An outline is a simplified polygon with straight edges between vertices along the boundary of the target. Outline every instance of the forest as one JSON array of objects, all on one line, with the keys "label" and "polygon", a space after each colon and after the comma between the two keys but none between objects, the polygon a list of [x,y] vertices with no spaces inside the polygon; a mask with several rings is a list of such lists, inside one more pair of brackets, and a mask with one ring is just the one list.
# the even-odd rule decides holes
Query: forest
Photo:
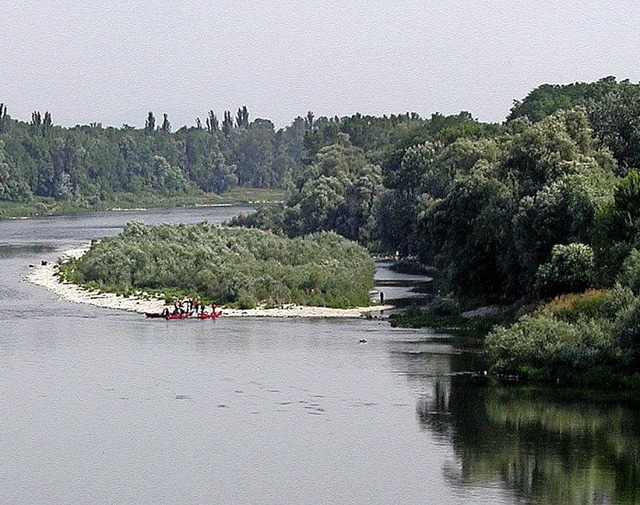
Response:
[{"label": "forest", "polygon": [[173,132],[167,115],[158,124],[150,111],[143,128],[105,128],[98,124],[65,128],[54,126],[51,114],[34,112],[30,123],[13,120],[0,104],[0,203],[72,201],[88,209],[121,195],[219,194],[238,187],[286,189],[285,202],[261,207],[253,214],[235,219],[231,224],[264,229],[291,238],[331,231],[375,252],[409,258],[436,271],[438,309],[457,315],[466,307],[490,304],[515,308],[516,324],[497,327],[487,335],[486,346],[494,371],[547,379],[612,375],[634,376],[640,355],[640,85],[610,76],[591,83],[544,84],[517,100],[502,123],[481,123],[468,112],[447,116],[435,113],[426,119],[413,112],[387,116],[314,117],[312,111],[295,119],[290,126],[276,130],[268,119],[251,120],[245,106],[234,116],[226,110],[221,124],[211,110],[205,120]]}]

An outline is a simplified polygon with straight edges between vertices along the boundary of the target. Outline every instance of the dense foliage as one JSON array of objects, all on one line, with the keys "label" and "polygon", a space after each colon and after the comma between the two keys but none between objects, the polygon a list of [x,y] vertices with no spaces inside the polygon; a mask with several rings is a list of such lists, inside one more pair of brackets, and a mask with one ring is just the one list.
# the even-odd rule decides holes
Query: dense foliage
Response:
[{"label": "dense foliage", "polygon": [[121,234],[98,242],[79,260],[73,261],[64,267],[65,275],[70,281],[100,289],[121,292],[141,291],[156,292],[175,291],[218,303],[236,304],[246,308],[257,304],[278,305],[289,303],[336,307],[366,306],[370,303],[369,294],[373,284],[373,262],[364,248],[333,233],[321,233],[295,239],[289,239],[259,230],[221,228],[205,222],[197,225],[167,225],[148,227],[136,221],[127,225]]},{"label": "dense foliage", "polygon": [[0,200],[15,201],[29,201],[35,198],[71,202],[89,207],[124,193],[137,195],[154,194],[169,196],[199,192],[222,193],[233,187],[286,188],[301,166],[303,140],[305,127],[300,117],[289,127],[276,131],[271,121],[259,119],[250,122],[246,108],[239,109],[237,122],[225,123],[221,129],[215,115],[211,111],[204,128],[199,118],[194,127],[183,127],[173,134],[167,115],[158,127],[151,111],[142,130],[125,125],[120,128],[105,128],[98,124],[65,128],[54,125],[51,114],[34,112],[30,123],[21,122],[8,117],[6,107],[0,103]]},{"label": "dense foliage", "polygon": [[[300,227],[290,225],[300,208],[308,230],[333,229],[384,252],[417,257],[422,263],[437,268],[441,290],[455,297],[478,302],[529,303],[596,288],[603,289],[607,299],[617,300],[622,296],[616,282],[631,288],[640,276],[640,261],[635,251],[640,248],[640,112],[640,85],[607,77],[595,83],[579,83],[563,86],[545,85],[533,91],[524,101],[516,103],[505,125],[483,125],[462,116],[450,119],[444,133],[434,128],[436,121],[414,124],[398,132],[381,158],[382,184],[372,175],[356,186],[371,196],[370,221],[359,221],[349,184],[351,173],[336,162],[330,186],[317,184],[322,154],[342,144],[335,138],[332,145],[316,149],[309,174],[281,211],[255,214],[254,221],[292,235],[300,234]],[[636,342],[636,302],[627,300],[627,304],[603,313],[586,312],[572,322],[544,313],[529,315],[511,327],[496,329],[487,343],[495,370],[548,378],[591,370],[616,370],[627,375],[640,364],[640,349]],[[354,236],[340,227],[341,221],[329,217],[334,208],[337,216],[357,222],[362,234]]]},{"label": "dense foliage", "polygon": [[487,335],[486,345],[495,372],[517,374],[523,377],[568,382],[586,382],[600,386],[624,383],[637,372],[640,361],[640,298],[627,286],[620,284],[609,290],[592,290],[579,294],[563,295],[544,305],[534,313],[523,317],[511,327],[497,327]]},{"label": "dense foliage", "polygon": [[145,198],[151,195],[169,197],[202,193],[223,193],[234,187],[292,189],[310,158],[322,148],[321,142],[343,133],[351,136],[353,144],[374,158],[379,159],[393,132],[404,125],[424,122],[418,115],[410,114],[378,118],[358,115],[345,118],[315,118],[311,112],[304,118],[298,117],[286,128],[276,129],[271,121],[259,118],[251,121],[246,107],[239,108],[235,118],[226,110],[222,123],[211,110],[204,124],[198,117],[194,126],[184,126],[174,132],[166,113],[161,122],[149,111],[144,128],[138,129],[124,124],[121,128],[105,127],[98,123],[67,128],[56,126],[50,113],[34,112],[29,123],[12,119],[4,104],[0,104],[0,202],[28,203],[36,201],[44,203],[63,202],[86,208],[93,208],[106,201],[116,201],[122,198]]}]

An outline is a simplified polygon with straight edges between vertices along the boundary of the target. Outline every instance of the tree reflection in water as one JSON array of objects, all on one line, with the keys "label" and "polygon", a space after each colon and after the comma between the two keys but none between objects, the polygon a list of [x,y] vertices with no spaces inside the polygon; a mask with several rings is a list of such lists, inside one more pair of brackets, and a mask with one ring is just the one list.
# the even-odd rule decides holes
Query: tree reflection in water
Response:
[{"label": "tree reflection in water", "polygon": [[451,442],[457,462],[443,471],[453,486],[459,487],[471,484],[482,484],[499,478],[527,502],[554,504],[627,504],[640,503],[640,424],[637,405],[626,405],[621,402],[574,400],[570,391],[557,389],[537,389],[520,386],[487,386],[470,376],[454,376],[432,380],[432,393],[420,399],[417,405],[417,415],[421,427]]},{"label": "tree reflection in water", "polygon": [[442,470],[453,488],[489,486],[501,481],[525,503],[563,504],[640,504],[640,407],[639,403],[596,398],[596,394],[582,393],[562,388],[547,388],[522,385],[489,385],[482,373],[473,376],[467,372],[482,372],[484,366],[476,347],[443,335],[426,335],[422,337],[395,341],[390,344],[390,359],[395,370],[401,371],[420,394],[416,409],[419,426],[428,432],[439,443],[452,447],[455,459]]}]

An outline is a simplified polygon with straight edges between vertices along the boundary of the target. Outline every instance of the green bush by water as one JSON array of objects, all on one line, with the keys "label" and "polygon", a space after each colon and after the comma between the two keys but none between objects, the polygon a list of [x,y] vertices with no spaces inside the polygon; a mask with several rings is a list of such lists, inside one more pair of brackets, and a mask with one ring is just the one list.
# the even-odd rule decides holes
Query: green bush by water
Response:
[{"label": "green bush by water", "polygon": [[128,224],[119,236],[107,238],[96,244],[80,259],[68,263],[62,267],[63,275],[70,281],[81,284],[91,283],[94,288],[124,293],[135,291],[160,292],[170,297],[185,294],[220,304],[234,304],[243,308],[250,308],[262,303],[272,306],[290,303],[344,308],[369,305],[369,293],[373,286],[374,264],[364,248],[333,233],[321,233],[302,238],[290,239],[256,229],[222,228],[206,222],[194,225],[163,225],[150,228],[141,223],[134,222]]}]

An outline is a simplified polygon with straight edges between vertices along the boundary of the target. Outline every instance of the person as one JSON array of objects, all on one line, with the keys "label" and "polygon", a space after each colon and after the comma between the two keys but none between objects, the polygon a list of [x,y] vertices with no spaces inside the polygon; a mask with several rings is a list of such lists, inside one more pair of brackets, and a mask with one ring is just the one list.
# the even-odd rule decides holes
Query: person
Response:
[{"label": "person", "polygon": [[381,290],[379,294],[380,304],[383,305],[384,305],[384,292],[382,291]]}]

